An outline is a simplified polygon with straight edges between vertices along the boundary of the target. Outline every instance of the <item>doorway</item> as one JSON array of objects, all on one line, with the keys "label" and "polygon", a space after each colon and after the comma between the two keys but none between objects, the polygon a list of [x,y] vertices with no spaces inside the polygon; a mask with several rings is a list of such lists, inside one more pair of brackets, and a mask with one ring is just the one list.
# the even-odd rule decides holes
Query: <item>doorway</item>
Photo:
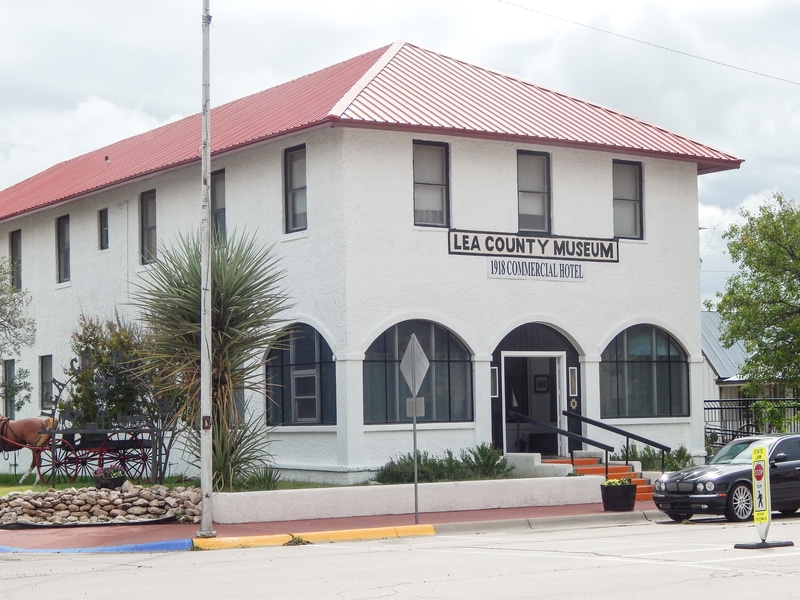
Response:
[{"label": "doorway", "polygon": [[550,456],[565,455],[569,452],[566,438],[546,428],[515,418],[516,413],[556,427],[564,428],[562,412],[567,406],[566,393],[566,356],[564,352],[504,351],[501,355],[501,397],[503,432],[503,447],[506,452],[534,452]]}]

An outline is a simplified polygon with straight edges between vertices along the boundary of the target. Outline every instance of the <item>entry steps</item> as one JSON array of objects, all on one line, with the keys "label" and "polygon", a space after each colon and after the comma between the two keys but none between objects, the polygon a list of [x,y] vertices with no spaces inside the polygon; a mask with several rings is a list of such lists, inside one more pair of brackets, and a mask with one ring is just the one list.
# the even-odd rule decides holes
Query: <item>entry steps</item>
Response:
[{"label": "entry steps", "polygon": [[[632,465],[620,464],[608,464],[608,479],[620,479],[626,477],[631,477],[632,483],[637,484],[636,496],[636,500],[652,500],[652,496],[654,488],[649,479],[643,478],[641,473],[634,472]],[[573,464],[574,473],[584,475],[595,475],[606,476],[606,466],[599,459],[589,457],[575,458],[573,462],[569,457],[559,457],[557,458],[543,458],[542,463],[563,464]]]}]

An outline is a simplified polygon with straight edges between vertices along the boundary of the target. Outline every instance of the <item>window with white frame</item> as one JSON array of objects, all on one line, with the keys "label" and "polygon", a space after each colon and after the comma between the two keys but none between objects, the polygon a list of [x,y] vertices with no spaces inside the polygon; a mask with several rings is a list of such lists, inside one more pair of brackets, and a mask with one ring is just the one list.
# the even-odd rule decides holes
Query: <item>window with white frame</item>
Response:
[{"label": "window with white frame", "polygon": [[675,339],[665,331],[653,325],[635,325],[618,334],[602,353],[600,367],[601,418],[689,416],[689,368],[687,354]]},{"label": "window with white frame", "polygon": [[448,146],[442,143],[414,141],[413,146],[414,209],[414,225],[447,227],[449,223],[449,181]]},{"label": "window with white frame", "polygon": [[53,389],[53,370],[53,362],[52,355],[39,356],[40,404],[40,410],[44,413],[50,413],[54,410]]},{"label": "window with white frame", "polygon": [[14,289],[18,290],[22,290],[22,233],[20,229],[10,232],[9,237],[9,259],[11,271],[11,283]]},{"label": "window with white frame", "polygon": [[226,208],[225,185],[225,170],[219,170],[211,174],[210,184],[210,196],[212,228],[215,238],[219,243],[224,244],[226,237]]},{"label": "window with white frame", "polygon": [[643,233],[642,166],[640,162],[613,161],[613,208],[614,236],[620,238],[643,239]]},{"label": "window with white frame", "polygon": [[269,425],[314,425],[336,424],[336,390],[335,363],[331,349],[323,337],[311,326],[299,323],[292,326],[289,332],[277,347],[269,352],[266,370],[268,392],[267,411]]},{"label": "window with white frame", "polygon": [[98,248],[101,250],[105,250],[109,248],[109,232],[108,209],[104,208],[99,210],[97,214],[98,220]]},{"label": "window with white frame", "polygon": [[307,191],[306,168],[306,146],[302,145],[285,150],[284,157],[285,223],[286,233],[307,229]]},{"label": "window with white frame", "polygon": [[517,151],[517,163],[519,231],[523,233],[533,232],[540,233],[550,233],[550,210],[551,200],[550,191],[549,158],[548,154],[523,151]]},{"label": "window with white frame", "polygon": [[16,376],[16,368],[15,359],[3,360],[3,379],[4,385],[3,390],[4,408],[3,415],[11,419],[15,419],[16,405],[16,397],[13,390]]},{"label": "window with white frame", "polygon": [[56,224],[57,252],[57,279],[58,283],[62,283],[70,281],[71,276],[70,269],[70,218],[68,214],[57,219]]},{"label": "window with white frame", "polygon": [[140,256],[141,264],[145,265],[154,262],[157,258],[157,237],[156,190],[151,190],[141,194],[140,199]]}]

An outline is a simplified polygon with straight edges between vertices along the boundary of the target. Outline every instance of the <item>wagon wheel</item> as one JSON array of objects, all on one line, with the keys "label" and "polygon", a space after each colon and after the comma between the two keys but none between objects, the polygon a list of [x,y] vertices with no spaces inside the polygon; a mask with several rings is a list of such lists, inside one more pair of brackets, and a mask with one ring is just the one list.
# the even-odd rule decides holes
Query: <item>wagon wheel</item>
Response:
[{"label": "wagon wheel", "polygon": [[81,477],[85,477],[89,478],[93,477],[99,462],[99,454],[97,448],[88,449],[77,446],[75,450],[76,476]]},{"label": "wagon wheel", "polygon": [[135,435],[142,445],[145,457],[145,464],[141,477],[149,481],[155,481],[159,474],[161,463],[165,459],[167,451],[166,446],[163,442],[159,443],[159,437],[149,430],[137,431]]},{"label": "wagon wheel", "polygon": [[125,432],[114,432],[107,436],[100,448],[100,465],[106,467],[118,464],[129,479],[137,480],[141,479],[147,465],[148,455],[141,441],[135,433]]},{"label": "wagon wheel", "polygon": [[[50,483],[57,483],[70,482],[74,481],[77,475],[77,470],[76,453],[74,447],[67,441],[63,439],[58,439],[53,443],[48,443],[42,448],[37,465],[37,470],[42,481]],[[51,474],[53,479],[50,481]]]}]

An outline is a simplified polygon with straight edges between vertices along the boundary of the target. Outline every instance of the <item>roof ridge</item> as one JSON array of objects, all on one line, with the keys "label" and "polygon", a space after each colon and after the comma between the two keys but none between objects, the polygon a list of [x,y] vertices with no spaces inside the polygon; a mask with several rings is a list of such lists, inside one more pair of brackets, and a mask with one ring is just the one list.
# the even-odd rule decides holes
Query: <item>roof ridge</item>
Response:
[{"label": "roof ridge", "polygon": [[370,68],[366,70],[356,83],[336,102],[329,112],[329,116],[336,118],[340,118],[347,108],[363,91],[367,86],[385,67],[398,53],[407,43],[403,41],[399,40],[386,47],[386,51],[380,56]]}]

